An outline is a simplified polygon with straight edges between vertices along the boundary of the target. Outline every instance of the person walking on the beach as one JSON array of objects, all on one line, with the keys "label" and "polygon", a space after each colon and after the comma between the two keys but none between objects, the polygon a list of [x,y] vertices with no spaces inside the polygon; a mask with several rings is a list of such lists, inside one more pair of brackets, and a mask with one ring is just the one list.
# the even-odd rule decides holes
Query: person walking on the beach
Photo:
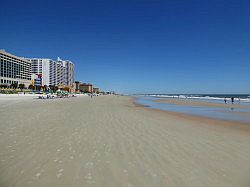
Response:
[{"label": "person walking on the beach", "polygon": [[224,100],[225,104],[227,104],[227,100],[225,96]]},{"label": "person walking on the beach", "polygon": [[231,99],[232,104],[234,104],[234,98],[232,96]]}]

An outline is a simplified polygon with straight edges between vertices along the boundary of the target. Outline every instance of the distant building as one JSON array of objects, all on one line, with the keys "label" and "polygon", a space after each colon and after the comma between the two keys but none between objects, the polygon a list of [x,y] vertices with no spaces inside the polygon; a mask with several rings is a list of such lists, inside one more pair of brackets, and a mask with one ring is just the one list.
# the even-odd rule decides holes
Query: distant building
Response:
[{"label": "distant building", "polygon": [[74,92],[80,92],[80,86],[81,82],[79,81],[75,81],[73,84]]},{"label": "distant building", "polygon": [[81,92],[83,92],[92,93],[93,91],[93,85],[92,84],[82,83],[83,84],[79,84],[79,88]]},{"label": "distant building", "polygon": [[[53,61],[50,59],[33,58],[31,59],[26,59],[31,62],[31,74],[33,74],[33,81],[39,77],[40,80],[41,78],[41,85],[45,85],[49,86],[50,84],[50,63]],[[34,80],[34,76],[35,78]]]},{"label": "distant building", "polygon": [[30,85],[31,81],[31,62],[23,58],[19,57],[16,56],[6,52],[7,51],[1,50],[0,51],[0,85],[4,85],[8,86],[15,83],[18,84],[24,84],[26,88],[27,87]]},{"label": "distant building", "polygon": [[58,57],[57,63],[61,63],[61,64],[65,69],[64,68],[65,85],[72,85],[74,82],[74,65],[71,61],[67,60],[62,60]]},{"label": "distant building", "polygon": [[60,66],[59,68],[56,62],[55,61],[51,61],[49,65],[49,85],[54,85],[52,86],[58,85],[59,81],[60,79],[61,81],[61,76],[58,75],[61,73],[57,73],[61,71],[61,70]]},{"label": "distant building", "polygon": [[55,61],[50,59],[42,58],[28,58],[26,59],[32,63],[32,74],[34,74],[38,76],[41,76],[42,85],[47,85],[47,86],[51,85],[58,86],[73,86],[74,80],[74,65],[71,61],[65,60],[63,60],[59,58]]},{"label": "distant building", "polygon": [[94,88],[93,89],[94,94],[95,93],[99,93],[100,91],[100,89],[96,87]]},{"label": "distant building", "polygon": [[67,82],[66,72],[66,68],[63,64],[61,60],[59,61],[51,61],[50,66],[50,85],[63,86],[68,85]]},{"label": "distant building", "polygon": [[9,53],[5,52],[4,50],[0,50],[0,84],[2,85],[9,86],[15,83],[20,84],[24,84],[27,88],[30,84],[44,86],[44,85],[65,86],[72,87],[74,82],[74,65],[71,61],[67,60],[63,60],[59,58],[55,61],[47,58],[28,58],[18,57]]}]

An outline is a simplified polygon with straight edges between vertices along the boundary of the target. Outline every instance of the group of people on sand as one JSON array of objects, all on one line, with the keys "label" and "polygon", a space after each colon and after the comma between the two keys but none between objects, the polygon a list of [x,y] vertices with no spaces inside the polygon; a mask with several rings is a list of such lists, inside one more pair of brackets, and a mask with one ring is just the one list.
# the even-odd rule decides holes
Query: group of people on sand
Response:
[{"label": "group of people on sand", "polygon": [[[231,97],[231,103],[234,104],[234,97]],[[227,103],[227,98],[225,96],[224,101],[226,105]],[[240,103],[240,98],[238,98],[238,99]]]}]

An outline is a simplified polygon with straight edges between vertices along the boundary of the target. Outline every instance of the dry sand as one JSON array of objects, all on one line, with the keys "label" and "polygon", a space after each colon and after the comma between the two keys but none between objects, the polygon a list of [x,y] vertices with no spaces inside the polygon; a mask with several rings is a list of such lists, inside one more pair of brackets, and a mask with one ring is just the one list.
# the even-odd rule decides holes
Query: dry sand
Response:
[{"label": "dry sand", "polygon": [[[155,100],[155,102],[159,102],[168,103],[179,105],[196,106],[216,107],[225,108],[243,108],[250,109],[250,106],[248,105],[240,105],[237,100],[233,105],[232,103],[228,101],[227,104],[223,103],[215,103],[203,101],[197,101],[190,99],[173,99],[169,98],[167,99],[163,99]],[[222,102],[224,102],[223,100]]]},{"label": "dry sand", "polygon": [[[19,102],[14,101],[4,102],[0,100],[0,186],[44,187],[95,186],[119,187],[138,186],[144,187],[148,186],[193,187],[250,187],[250,134],[247,125],[242,128],[233,128],[225,122],[203,120],[193,117],[189,119],[180,115],[174,115],[142,108],[134,105],[131,97],[111,96],[100,96],[92,99],[88,97],[82,97],[65,99],[45,100],[26,99]],[[235,122],[234,126],[242,125]]]}]

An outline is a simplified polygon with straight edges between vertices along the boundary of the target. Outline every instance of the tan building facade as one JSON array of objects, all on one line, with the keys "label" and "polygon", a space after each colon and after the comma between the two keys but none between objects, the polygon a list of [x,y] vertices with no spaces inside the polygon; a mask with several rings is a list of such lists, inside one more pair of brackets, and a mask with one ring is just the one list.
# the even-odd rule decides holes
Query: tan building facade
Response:
[{"label": "tan building facade", "polygon": [[80,86],[81,82],[79,81],[75,81],[73,84],[74,92],[80,92]]},{"label": "tan building facade", "polygon": [[93,89],[94,94],[95,93],[99,93],[100,91],[100,89],[96,87],[94,88]]},{"label": "tan building facade", "polygon": [[94,85],[90,84],[83,83],[79,85],[79,88],[81,92],[83,92],[92,93],[93,91],[93,86]]}]

